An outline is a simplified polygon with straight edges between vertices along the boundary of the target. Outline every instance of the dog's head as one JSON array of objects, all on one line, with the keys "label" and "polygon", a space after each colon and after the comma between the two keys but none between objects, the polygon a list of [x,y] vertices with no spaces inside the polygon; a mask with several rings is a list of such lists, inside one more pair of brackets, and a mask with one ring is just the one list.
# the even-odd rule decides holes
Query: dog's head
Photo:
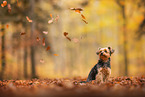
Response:
[{"label": "dog's head", "polygon": [[114,52],[114,50],[110,47],[106,47],[108,48],[98,48],[98,51],[95,53],[100,56],[98,57],[104,61],[107,61],[109,59],[107,58],[111,58],[110,57]]}]

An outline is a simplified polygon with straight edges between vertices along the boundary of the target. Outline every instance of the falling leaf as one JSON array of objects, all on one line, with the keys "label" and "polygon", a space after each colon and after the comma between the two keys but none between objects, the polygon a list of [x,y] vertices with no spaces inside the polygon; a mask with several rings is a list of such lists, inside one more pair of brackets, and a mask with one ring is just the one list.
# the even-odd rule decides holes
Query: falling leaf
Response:
[{"label": "falling leaf", "polygon": [[40,59],[40,63],[44,63],[44,60],[42,59]]},{"label": "falling leaf", "polygon": [[26,20],[27,18],[28,22],[32,22],[31,18],[30,20],[28,16],[26,16]]},{"label": "falling leaf", "polygon": [[78,13],[82,13],[80,12],[83,11],[83,9],[81,8],[71,8],[69,9],[73,10]]},{"label": "falling leaf", "polygon": [[41,40],[40,39],[38,36],[36,39],[37,42]]},{"label": "falling leaf", "polygon": [[7,23],[6,28],[9,28],[9,25]]},{"label": "falling leaf", "polygon": [[4,7],[4,4],[1,4],[1,7]]},{"label": "falling leaf", "polygon": [[26,33],[25,32],[21,32],[20,35],[25,35]]},{"label": "falling leaf", "polygon": [[7,5],[7,1],[3,1],[3,4],[0,5],[3,7]]},{"label": "falling leaf", "polygon": [[48,34],[48,32],[47,31],[43,31],[44,34]]},{"label": "falling leaf", "polygon": [[8,5],[7,4],[7,1],[3,1],[4,6]]},{"label": "falling leaf", "polygon": [[65,37],[70,41],[72,40],[68,37]]},{"label": "falling leaf", "polygon": [[125,1],[120,0],[120,4],[123,6],[125,5]]},{"label": "falling leaf", "polygon": [[49,45],[46,49],[47,52],[50,48],[50,47]]},{"label": "falling leaf", "polygon": [[89,23],[83,19],[82,20],[87,24]]},{"label": "falling leaf", "polygon": [[43,46],[45,46],[45,38],[43,38],[42,43]]},{"label": "falling leaf", "polygon": [[79,39],[75,38],[73,38],[72,41],[76,43],[80,42],[79,41]]},{"label": "falling leaf", "polygon": [[81,15],[83,19],[86,19],[84,15],[82,13]]},{"label": "falling leaf", "polygon": [[53,17],[52,19],[48,21],[48,25],[49,24],[53,23]]},{"label": "falling leaf", "polygon": [[67,36],[69,34],[66,32],[64,32],[64,36]]},{"label": "falling leaf", "polygon": [[3,1],[3,4],[0,5],[3,7],[7,5],[7,1]]},{"label": "falling leaf", "polygon": [[52,14],[50,14],[51,19],[52,18]]},{"label": "falling leaf", "polygon": [[72,10],[76,10],[83,11],[83,9],[81,8],[69,8]]},{"label": "falling leaf", "polygon": [[64,36],[70,41],[72,40],[67,36],[69,34],[66,32],[64,32]]},{"label": "falling leaf", "polygon": [[58,21],[59,17],[59,15],[57,15],[55,19],[56,23]]},{"label": "falling leaf", "polygon": [[7,7],[8,7],[8,11],[10,14],[11,10],[11,5],[9,3]]},{"label": "falling leaf", "polygon": [[75,10],[75,12],[80,13],[80,10]]},{"label": "falling leaf", "polygon": [[58,54],[54,54],[54,56],[60,56]]}]

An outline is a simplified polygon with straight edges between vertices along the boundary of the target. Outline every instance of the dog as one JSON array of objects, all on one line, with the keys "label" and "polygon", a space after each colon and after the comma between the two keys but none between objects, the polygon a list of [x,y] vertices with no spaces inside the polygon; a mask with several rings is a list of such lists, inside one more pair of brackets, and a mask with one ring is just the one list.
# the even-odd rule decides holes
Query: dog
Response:
[{"label": "dog", "polygon": [[111,67],[110,62],[111,58],[110,60],[111,55],[115,52],[114,51],[111,47],[107,47],[105,48],[98,48],[98,52],[97,50],[96,54],[99,55],[99,59],[97,64],[95,64],[95,65],[91,70],[88,76],[87,81],[82,81],[82,83],[91,82],[89,81],[95,80],[98,82],[96,83],[101,83],[106,82],[111,74]]}]

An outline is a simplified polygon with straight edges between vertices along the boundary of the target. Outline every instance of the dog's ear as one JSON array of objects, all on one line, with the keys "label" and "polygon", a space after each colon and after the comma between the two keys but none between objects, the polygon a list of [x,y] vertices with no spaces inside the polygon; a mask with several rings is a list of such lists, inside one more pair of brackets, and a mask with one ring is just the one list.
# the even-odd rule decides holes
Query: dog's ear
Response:
[{"label": "dog's ear", "polygon": [[96,53],[98,56],[101,48],[101,47],[99,47],[97,52]]},{"label": "dog's ear", "polygon": [[110,47],[107,48],[110,50],[110,55],[114,53],[115,50]]}]

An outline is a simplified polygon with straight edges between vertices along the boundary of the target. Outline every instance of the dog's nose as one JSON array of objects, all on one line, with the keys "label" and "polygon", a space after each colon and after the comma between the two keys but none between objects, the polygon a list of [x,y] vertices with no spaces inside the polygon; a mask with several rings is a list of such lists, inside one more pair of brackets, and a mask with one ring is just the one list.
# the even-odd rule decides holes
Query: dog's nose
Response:
[{"label": "dog's nose", "polygon": [[101,55],[103,55],[103,52],[101,52]]}]

